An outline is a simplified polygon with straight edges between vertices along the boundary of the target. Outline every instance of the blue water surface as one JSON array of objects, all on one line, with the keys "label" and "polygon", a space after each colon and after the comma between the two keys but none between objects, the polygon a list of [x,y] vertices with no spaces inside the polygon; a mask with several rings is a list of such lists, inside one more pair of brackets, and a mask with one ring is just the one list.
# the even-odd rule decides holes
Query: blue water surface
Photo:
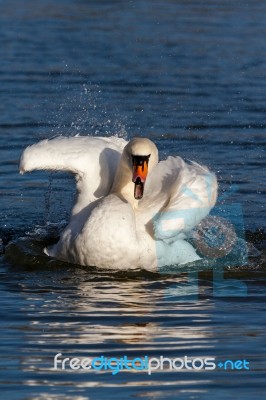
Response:
[{"label": "blue water surface", "polygon": [[[0,392],[7,399],[120,399],[135,398],[158,399],[262,399],[265,394],[265,262],[263,246],[265,218],[266,40],[266,2],[256,0],[247,2],[227,0],[35,0],[0,0],[0,263]],[[117,135],[128,139],[137,135],[150,137],[158,146],[161,156],[176,155],[205,164],[215,172],[219,180],[219,207],[223,210],[240,210],[242,233],[256,247],[244,268],[225,272],[216,287],[211,271],[200,274],[186,274],[154,275],[143,272],[132,274],[110,274],[47,260],[42,254],[42,241],[50,238],[61,222],[68,219],[74,192],[74,178],[66,174],[39,172],[23,176],[18,173],[19,156],[26,146],[44,138],[60,135]],[[139,357],[215,357],[218,361],[247,359],[250,363],[250,370],[178,371],[157,371],[150,375],[145,371],[124,371],[113,376],[110,371],[53,371],[53,359],[57,352],[69,357]],[[243,282],[246,292],[240,293],[232,280]],[[228,291],[226,279],[230,280],[234,290]]]}]

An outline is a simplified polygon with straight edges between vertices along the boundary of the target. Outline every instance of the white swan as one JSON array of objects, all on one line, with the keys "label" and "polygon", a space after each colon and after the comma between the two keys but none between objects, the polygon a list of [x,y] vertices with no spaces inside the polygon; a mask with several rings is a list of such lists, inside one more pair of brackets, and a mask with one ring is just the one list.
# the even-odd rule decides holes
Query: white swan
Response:
[{"label": "white swan", "polygon": [[59,242],[45,250],[47,255],[63,260],[82,265],[89,265],[116,270],[142,268],[155,271],[166,265],[183,264],[200,259],[192,245],[186,241],[191,231],[209,212],[216,202],[217,192],[217,183],[215,175],[206,168],[196,163],[187,164],[179,157],[169,157],[164,161],[158,162],[158,150],[153,142],[144,138],[136,138],[127,143],[123,139],[82,137],[67,138],[62,137],[47,141],[43,141],[26,149],[21,157],[20,168],[21,173],[37,169],[69,170],[77,174],[78,198],[68,225],[61,234]]}]

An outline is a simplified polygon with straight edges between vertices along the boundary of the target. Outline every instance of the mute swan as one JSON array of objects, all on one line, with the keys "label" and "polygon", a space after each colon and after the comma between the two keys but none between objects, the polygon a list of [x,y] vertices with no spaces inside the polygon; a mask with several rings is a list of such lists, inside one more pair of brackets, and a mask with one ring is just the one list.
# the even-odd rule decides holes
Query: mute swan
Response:
[{"label": "mute swan", "polygon": [[59,137],[48,141],[43,141],[27,148],[22,155],[20,165],[20,173],[40,169],[65,170],[71,171],[77,175],[78,196],[68,226],[63,230],[58,243],[44,250],[47,255],[66,261],[82,265],[92,265],[101,268],[120,270],[140,268],[155,271],[166,265],[183,264],[201,259],[187,240],[191,231],[209,212],[216,202],[217,192],[216,176],[205,167],[195,163],[186,163],[179,157],[169,157],[165,160],[158,162],[158,149],[151,140],[144,138],[134,138],[128,143],[122,139],[114,138],[72,137],[74,138]]}]

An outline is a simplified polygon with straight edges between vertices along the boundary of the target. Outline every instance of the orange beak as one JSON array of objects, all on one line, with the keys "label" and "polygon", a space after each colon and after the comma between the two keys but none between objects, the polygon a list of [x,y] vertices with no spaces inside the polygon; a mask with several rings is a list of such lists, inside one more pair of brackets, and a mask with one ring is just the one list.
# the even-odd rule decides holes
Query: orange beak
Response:
[{"label": "orange beak", "polygon": [[140,181],[144,184],[147,177],[148,169],[148,163],[147,161],[143,161],[143,164],[141,165],[134,164],[133,167],[133,176],[132,181],[135,183],[138,177],[139,179],[140,177]]},{"label": "orange beak", "polygon": [[133,174],[132,181],[135,183],[134,194],[135,199],[141,199],[143,196],[144,190],[144,186],[147,176],[148,172],[148,168],[149,156],[132,156],[133,164]]}]

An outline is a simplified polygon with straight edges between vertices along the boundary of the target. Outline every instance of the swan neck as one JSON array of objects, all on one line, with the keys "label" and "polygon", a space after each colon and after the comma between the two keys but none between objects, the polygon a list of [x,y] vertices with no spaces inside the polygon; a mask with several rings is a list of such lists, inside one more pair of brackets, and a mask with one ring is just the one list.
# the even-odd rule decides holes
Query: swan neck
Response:
[{"label": "swan neck", "polygon": [[132,181],[132,170],[129,165],[129,164],[125,158],[124,154],[122,154],[120,161],[117,168],[113,185],[111,191],[111,193],[113,193],[120,197],[121,199],[125,200],[131,204],[132,206],[135,205],[136,201],[134,197],[134,184]]}]

